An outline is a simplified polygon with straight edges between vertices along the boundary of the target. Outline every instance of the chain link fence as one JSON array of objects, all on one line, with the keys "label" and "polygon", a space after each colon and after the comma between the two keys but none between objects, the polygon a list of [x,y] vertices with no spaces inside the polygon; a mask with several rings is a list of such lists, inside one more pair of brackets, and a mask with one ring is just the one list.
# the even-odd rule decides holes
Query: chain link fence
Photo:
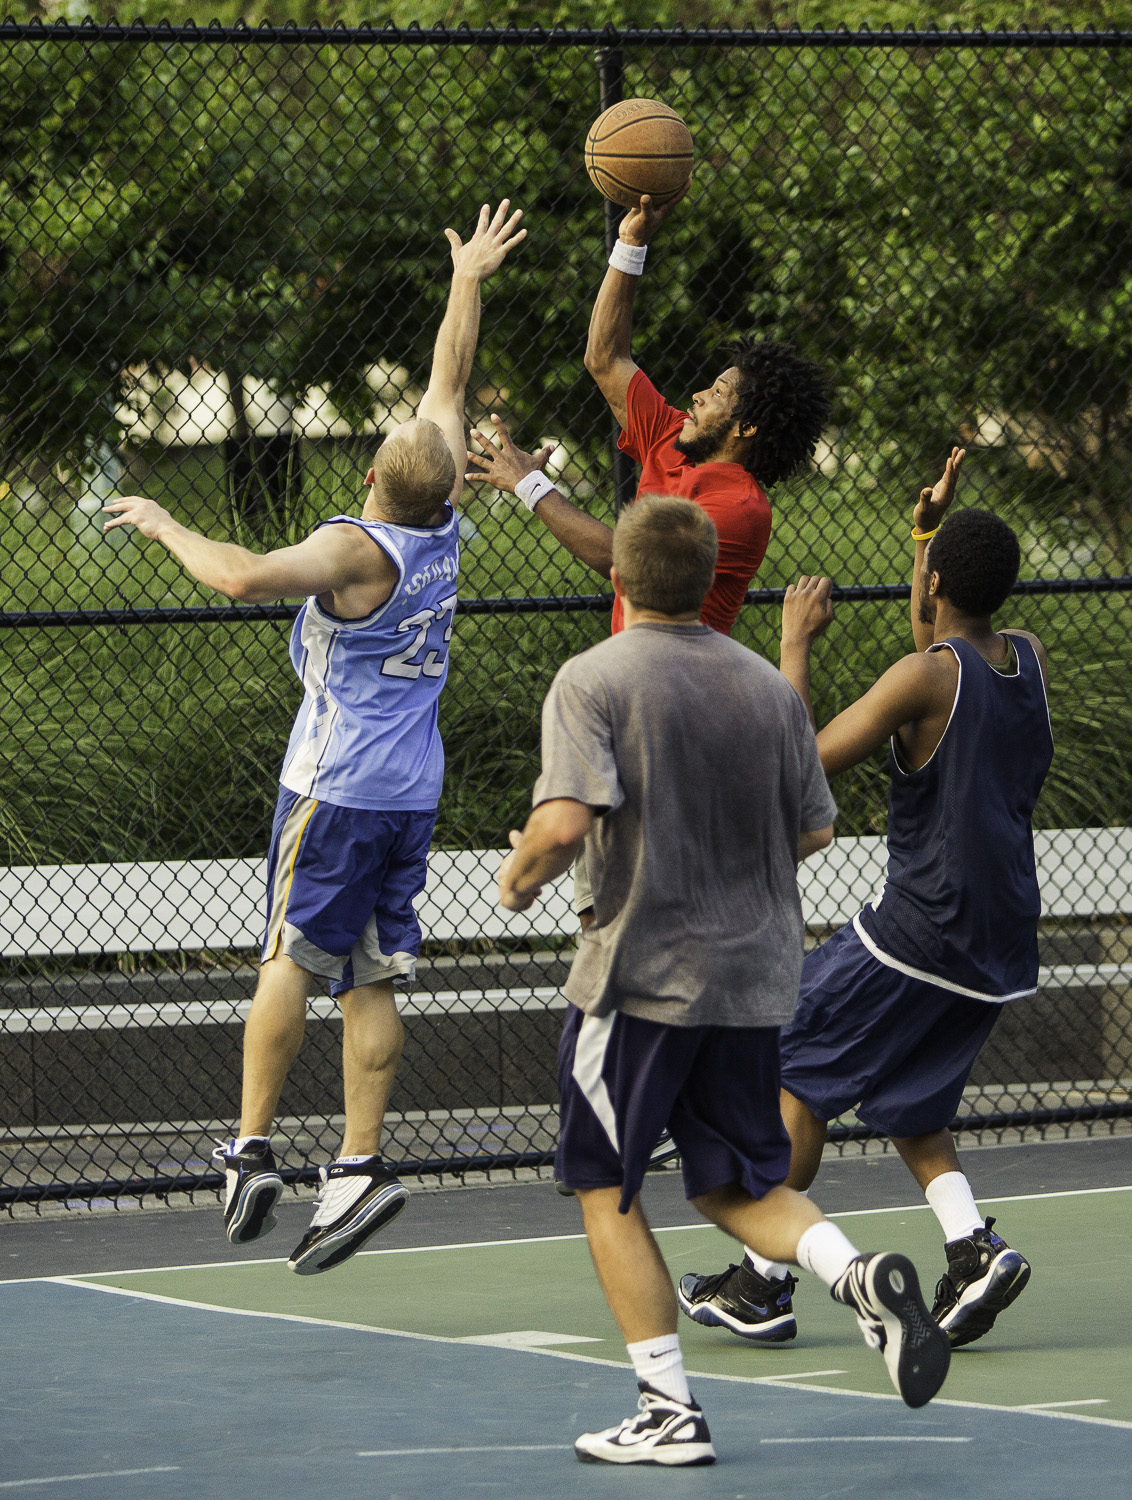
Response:
[{"label": "chain link fence", "polygon": [[[481,201],[507,195],[526,210],[529,240],[488,287],[469,420],[500,412],[526,447],[551,437],[560,488],[606,519],[634,492],[633,467],[613,451],[608,412],[582,364],[586,325],[615,222],[584,176],[580,143],[598,108],[623,96],[659,96],[683,113],[697,139],[692,193],[656,241],[639,297],[634,356],[677,405],[716,374],[716,345],[750,329],[788,338],[836,376],[836,416],[810,472],[775,489],[773,541],[735,634],[776,661],[778,591],[801,571],[830,573],[839,585],[838,617],[814,662],[818,718],[838,712],[908,648],[909,506],[955,440],[968,446],[961,498],[997,510],[1021,533],[1025,562],[1009,623],[1036,630],[1049,647],[1057,756],[1036,819],[1044,903],[1041,990],[1007,1010],[977,1064],[960,1123],[990,1132],[1105,1126],[1132,1113],[1132,716],[1126,682],[1132,610],[1132,332],[1132,35],[460,32],[5,26],[1,27],[0,649],[4,680],[0,812],[0,1202],[82,1199],[216,1186],[207,1155],[237,1111],[241,1026],[253,988],[274,784],[299,691],[285,652],[293,607],[231,608],[195,586],[158,545],[100,527],[99,506],[113,493],[146,493],[207,534],[265,548],[303,535],[322,517],[361,506],[361,477],[382,431],[413,412],[448,283],[443,227],[468,228]],[[525,815],[537,764],[539,707],[558,664],[608,631],[607,585],[566,554],[512,497],[468,491],[462,510],[463,586],[441,719],[449,765],[424,906],[425,946],[414,989],[402,998],[408,1043],[393,1097],[385,1154],[420,1173],[545,1164],[556,1136],[554,1053],[575,922],[561,883],[534,912],[504,920],[490,896],[498,852]],[[808,928],[814,942],[847,920],[881,883],[887,777],[881,757],[838,780],[839,841],[802,871]],[[311,1181],[341,1129],[340,1028],[333,1002],[314,994],[305,1049],[286,1087],[275,1146],[290,1181]]]}]

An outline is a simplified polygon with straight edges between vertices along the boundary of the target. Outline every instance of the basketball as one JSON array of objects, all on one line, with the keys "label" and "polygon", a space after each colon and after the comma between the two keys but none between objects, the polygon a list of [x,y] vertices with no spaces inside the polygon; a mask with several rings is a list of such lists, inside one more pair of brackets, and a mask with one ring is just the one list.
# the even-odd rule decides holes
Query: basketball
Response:
[{"label": "basketball", "polygon": [[647,99],[628,99],[611,106],[593,122],[585,141],[585,167],[593,183],[606,198],[626,208],[636,207],[641,196],[648,193],[657,206],[673,200],[687,181],[695,159],[692,135],[680,115],[660,101]]}]

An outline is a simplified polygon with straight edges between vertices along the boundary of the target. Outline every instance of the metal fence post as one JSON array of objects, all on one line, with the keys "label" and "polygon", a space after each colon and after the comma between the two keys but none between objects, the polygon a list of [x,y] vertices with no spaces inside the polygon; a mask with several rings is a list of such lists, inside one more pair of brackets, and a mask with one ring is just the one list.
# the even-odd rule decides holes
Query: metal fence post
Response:
[{"label": "metal fence post", "polygon": [[[595,53],[600,93],[600,111],[604,112],[623,98],[624,69],[624,54],[619,46],[598,48]],[[631,459],[617,446],[621,428],[616,418],[612,418],[611,431],[612,468],[615,510],[618,514],[624,506],[632,503],[636,489],[635,467]],[[625,210],[607,199],[604,203],[606,255],[610,253],[617,238],[619,225]]]}]

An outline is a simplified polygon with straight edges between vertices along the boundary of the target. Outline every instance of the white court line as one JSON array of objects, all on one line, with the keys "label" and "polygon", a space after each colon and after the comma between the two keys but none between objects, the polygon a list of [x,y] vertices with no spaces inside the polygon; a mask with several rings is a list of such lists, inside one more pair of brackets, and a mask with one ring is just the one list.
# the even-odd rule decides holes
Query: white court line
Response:
[{"label": "white court line", "polygon": [[543,1445],[519,1445],[448,1447],[430,1447],[392,1450],[370,1450],[357,1452],[356,1456],[365,1458],[379,1457],[441,1455],[454,1455],[480,1453],[521,1453],[559,1451],[572,1451],[573,1444],[545,1444]]},{"label": "white court line", "polygon": [[1035,1403],[1029,1403],[1018,1406],[1015,1410],[1030,1411],[1039,1411],[1057,1408],[1076,1407],[1103,1404],[1109,1404],[1108,1398],[1088,1398],[1086,1399],[1069,1400]]},{"label": "white court line", "polygon": [[0,1481],[0,1490],[68,1482],[76,1482],[95,1479],[126,1477],[161,1473],[180,1472],[179,1466],[156,1466],[152,1467],[89,1473],[51,1476],[4,1481]]},{"label": "white court line", "polygon": [[[408,1341],[436,1343],[453,1346],[460,1342],[455,1337],[420,1333],[302,1315],[237,1308],[115,1287],[95,1282],[60,1276],[37,1279],[43,1283],[64,1285],[89,1291],[220,1314],[335,1328],[387,1336]],[[811,1385],[791,1385],[788,1375],[754,1377],[689,1370],[687,1374],[698,1380],[713,1380],[745,1385],[762,1384],[835,1396],[881,1401],[900,1402],[899,1395]],[[1017,1414],[1132,1430],[1132,1421],[1090,1416],[1074,1412],[1029,1408],[937,1397],[933,1405],[956,1408]],[[629,1367],[621,1361],[548,1348],[509,1348],[502,1351],[600,1366],[624,1372]]]},{"label": "white court line", "polygon": [[[38,1282],[76,1280],[89,1277],[130,1276],[170,1272],[225,1269],[243,1266],[285,1264],[287,1257],[280,1256],[249,1259],[70,1273],[66,1276],[14,1278],[0,1280],[0,1287]],[[496,1240],[452,1243],[358,1251],[354,1258],[431,1253],[438,1251],[476,1249],[585,1240],[584,1232],[558,1235],[533,1236]],[[981,1199],[988,1207],[1000,1204],[1118,1193],[1132,1192],[1132,1185],[1098,1188]],[[929,1207],[926,1202],[898,1207],[841,1211],[827,1215],[832,1221],[850,1217],[926,1211]],[[654,1235],[714,1228],[706,1219],[691,1224],[653,1228]]]},{"label": "white court line", "polygon": [[760,1445],[792,1445],[815,1444],[860,1443],[925,1443],[964,1444],[974,1441],[970,1436],[872,1435],[858,1435],[854,1436],[826,1436],[804,1437],[761,1438]]}]

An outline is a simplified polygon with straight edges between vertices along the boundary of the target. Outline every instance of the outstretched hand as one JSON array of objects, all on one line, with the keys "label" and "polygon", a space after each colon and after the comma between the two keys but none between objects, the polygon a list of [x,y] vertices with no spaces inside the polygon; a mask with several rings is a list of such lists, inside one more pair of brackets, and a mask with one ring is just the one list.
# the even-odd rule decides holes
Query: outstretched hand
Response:
[{"label": "outstretched hand", "polygon": [[473,428],[471,437],[484,452],[484,456],[468,452],[468,462],[479,467],[476,472],[467,473],[465,479],[474,482],[488,482],[503,492],[514,493],[516,484],[527,475],[542,469],[555,449],[555,443],[548,443],[535,455],[519,449],[513,442],[506,426],[498,415],[492,413],[491,418],[500,446],[495,445],[489,437]]},{"label": "outstretched hand", "polygon": [[828,627],[834,616],[831,580],[823,577],[803,575],[796,584],[789,585],[785,592],[782,615],[782,643],[784,647],[799,646],[807,649]]},{"label": "outstretched hand", "polygon": [[503,199],[493,215],[488,204],[482,205],[475,231],[465,245],[454,229],[446,228],[444,232],[451,247],[454,275],[470,275],[482,282],[499,267],[509,251],[527,236],[526,229],[515,231],[523,213],[518,209],[508,217],[510,199]]},{"label": "outstretched hand", "polygon": [[959,472],[965,455],[965,450],[954,446],[945,464],[944,473],[934,487],[922,489],[913,514],[913,522],[915,529],[921,532],[932,531],[940,525],[956,491]]},{"label": "outstretched hand", "polygon": [[660,205],[655,205],[650,195],[643,195],[637,207],[629,209],[621,221],[619,228],[619,238],[627,244],[638,246],[647,245],[653,235],[669,214],[684,197],[690,188],[690,177],[674,198]]},{"label": "outstretched hand", "polygon": [[102,507],[102,513],[113,517],[102,524],[104,531],[131,524],[148,539],[156,539],[163,528],[172,521],[170,514],[155,502],[144,497],[133,496],[115,498]]}]

